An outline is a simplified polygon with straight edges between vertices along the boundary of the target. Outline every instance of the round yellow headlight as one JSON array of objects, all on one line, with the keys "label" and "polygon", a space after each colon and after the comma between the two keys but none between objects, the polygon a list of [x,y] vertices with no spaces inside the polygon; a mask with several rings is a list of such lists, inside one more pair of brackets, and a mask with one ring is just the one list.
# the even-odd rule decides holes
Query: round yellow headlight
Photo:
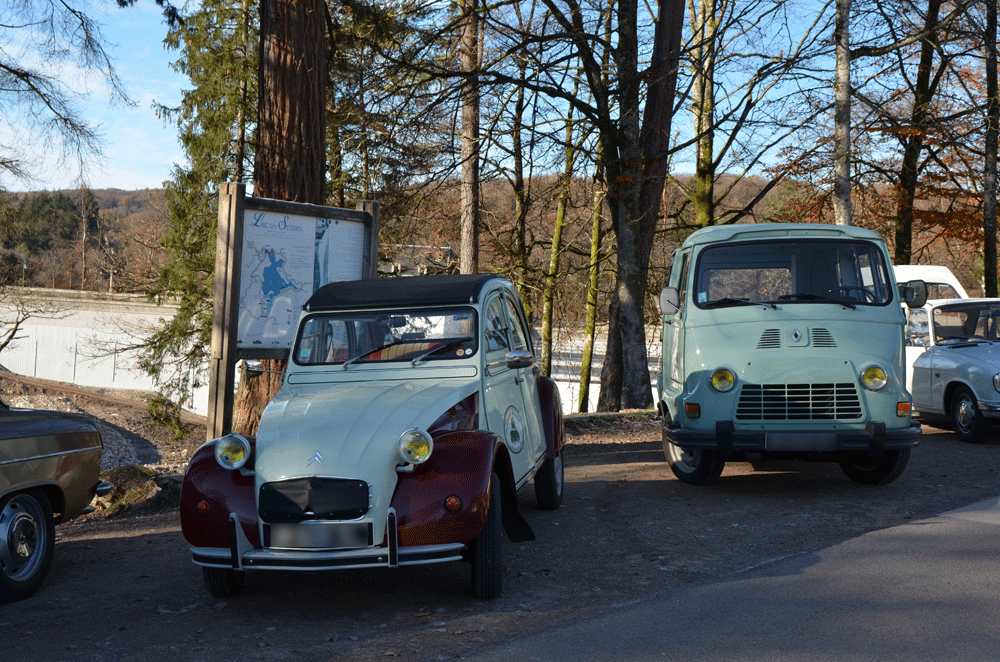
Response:
[{"label": "round yellow headlight", "polygon": [[399,440],[399,452],[404,461],[411,464],[419,464],[425,462],[430,456],[433,450],[433,442],[428,432],[415,428],[406,431],[401,436]]},{"label": "round yellow headlight", "polygon": [[221,467],[230,470],[235,470],[243,467],[250,458],[251,450],[249,441],[241,435],[229,434],[217,439],[215,447],[215,456],[218,463]]},{"label": "round yellow headlight", "polygon": [[732,371],[726,368],[720,368],[713,373],[710,380],[712,387],[716,390],[723,393],[732,389],[735,384],[736,378]]},{"label": "round yellow headlight", "polygon": [[861,381],[864,386],[869,389],[875,391],[882,389],[888,383],[888,374],[884,369],[877,365],[873,365],[866,368],[861,374]]}]

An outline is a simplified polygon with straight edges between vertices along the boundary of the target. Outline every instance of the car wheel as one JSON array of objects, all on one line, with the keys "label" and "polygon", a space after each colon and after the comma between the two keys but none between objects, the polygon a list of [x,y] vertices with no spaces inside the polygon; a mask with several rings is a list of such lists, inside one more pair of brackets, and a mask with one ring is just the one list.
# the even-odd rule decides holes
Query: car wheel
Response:
[{"label": "car wheel", "polygon": [[485,524],[482,531],[472,544],[472,591],[475,597],[482,599],[493,599],[500,596],[502,581],[502,538],[500,493],[499,476],[494,473],[491,478],[490,503]]},{"label": "car wheel", "polygon": [[865,454],[860,454],[850,460],[841,461],[840,466],[843,472],[852,480],[860,484],[879,485],[890,483],[900,476],[907,464],[910,456],[910,448],[885,451],[880,457],[875,457]]},{"label": "car wheel", "polygon": [[53,514],[48,500],[41,490],[34,490],[13,495],[0,502],[0,601],[9,602],[26,598],[35,593],[44,581],[52,561],[55,536]]},{"label": "car wheel", "polygon": [[699,485],[707,485],[718,479],[724,469],[725,461],[721,453],[715,450],[685,450],[671,443],[665,443],[665,455],[675,476],[683,482]]},{"label": "car wheel", "polygon": [[245,572],[226,568],[203,567],[202,568],[204,581],[211,595],[216,598],[226,598],[238,595],[243,591],[245,583]]},{"label": "car wheel", "polygon": [[964,386],[958,386],[952,397],[950,413],[952,425],[957,437],[964,442],[975,443],[981,443],[986,441],[990,432],[990,423],[979,410],[977,401],[970,389]]},{"label": "car wheel", "polygon": [[534,479],[534,483],[537,501],[540,508],[546,510],[554,510],[559,508],[562,500],[564,479],[563,454],[559,456],[545,460]]}]

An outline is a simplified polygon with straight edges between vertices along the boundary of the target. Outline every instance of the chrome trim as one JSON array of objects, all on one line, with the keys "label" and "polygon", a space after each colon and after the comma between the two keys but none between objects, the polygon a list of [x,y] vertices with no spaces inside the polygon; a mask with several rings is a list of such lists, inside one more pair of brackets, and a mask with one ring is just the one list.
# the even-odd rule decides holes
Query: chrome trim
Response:
[{"label": "chrome trim", "polygon": [[102,449],[98,446],[91,446],[84,448],[76,449],[41,455],[11,460],[0,461],[0,466],[4,466],[14,464],[65,456],[78,453],[99,451]]}]

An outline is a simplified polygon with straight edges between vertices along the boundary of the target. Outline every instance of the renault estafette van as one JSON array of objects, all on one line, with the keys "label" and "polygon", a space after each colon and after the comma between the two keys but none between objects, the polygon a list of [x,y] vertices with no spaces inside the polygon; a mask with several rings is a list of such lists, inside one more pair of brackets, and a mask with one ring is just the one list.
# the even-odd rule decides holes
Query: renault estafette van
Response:
[{"label": "renault estafette van", "polygon": [[720,476],[727,460],[799,459],[837,462],[849,478],[868,485],[894,481],[903,471],[920,436],[920,424],[911,421],[911,397],[905,387],[902,296],[910,306],[921,306],[927,291],[920,280],[897,289],[884,241],[873,231],[847,226],[800,224],[759,224],[707,227],[692,234],[675,253],[667,287],[661,293],[663,351],[659,401],[665,455],[675,475],[684,482],[708,485]]}]

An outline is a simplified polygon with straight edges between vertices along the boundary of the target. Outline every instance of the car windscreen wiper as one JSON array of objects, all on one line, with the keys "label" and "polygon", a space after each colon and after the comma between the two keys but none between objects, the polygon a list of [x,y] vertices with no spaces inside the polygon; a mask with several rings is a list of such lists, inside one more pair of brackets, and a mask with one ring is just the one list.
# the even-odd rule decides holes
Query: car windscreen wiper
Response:
[{"label": "car windscreen wiper", "polygon": [[975,346],[984,343],[993,343],[990,340],[980,337],[960,335],[962,336],[950,336],[942,338],[944,345],[952,348]]},{"label": "car windscreen wiper", "polygon": [[777,311],[776,305],[772,303],[760,302],[744,298],[723,297],[703,304],[700,306],[707,309],[715,308],[741,306],[754,305],[760,305],[768,307]]},{"label": "car windscreen wiper", "polygon": [[780,295],[778,298],[782,300],[791,300],[832,303],[844,306],[856,311],[856,305],[854,301],[846,298],[836,298],[827,296],[808,293],[795,293],[793,294]]},{"label": "car windscreen wiper", "polygon": [[349,365],[370,356],[375,353],[383,350],[395,345],[401,344],[404,342],[399,340],[395,340],[364,352],[346,361],[341,366],[346,370]]},{"label": "car windscreen wiper", "polygon": [[414,366],[423,359],[435,353],[449,348],[459,344],[473,340],[472,336],[466,336],[468,337],[459,338],[444,342],[433,347],[418,355],[411,361],[411,365]]}]

